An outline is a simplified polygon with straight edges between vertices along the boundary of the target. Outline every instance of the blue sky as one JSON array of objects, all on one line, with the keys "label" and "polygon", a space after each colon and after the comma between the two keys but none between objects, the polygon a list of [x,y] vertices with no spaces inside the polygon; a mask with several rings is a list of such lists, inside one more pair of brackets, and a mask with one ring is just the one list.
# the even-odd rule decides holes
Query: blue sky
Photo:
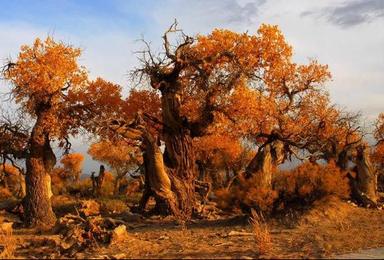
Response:
[{"label": "blue sky", "polygon": [[[142,37],[152,42],[154,48],[158,49],[161,43],[161,35],[176,17],[181,27],[190,35],[209,33],[213,28],[224,28],[236,31],[254,33],[261,23],[278,24],[288,41],[294,48],[294,60],[298,62],[307,62],[309,58],[317,58],[319,62],[328,64],[333,75],[333,80],[327,84],[333,101],[351,111],[361,111],[368,126],[384,108],[384,0],[323,0],[319,1],[297,0],[152,0],[141,1],[125,0],[37,0],[33,1],[21,0],[6,1],[2,0],[0,12],[0,60],[16,56],[21,44],[31,44],[36,37],[43,38],[51,34],[55,39],[70,43],[83,49],[83,54],[79,62],[89,69],[91,79],[100,76],[128,88],[130,84],[126,73],[138,64],[134,52],[144,47],[136,40]],[[85,152],[88,145],[87,141],[74,140],[74,149]],[[86,170],[90,170],[95,165],[88,159]],[[5,88],[4,83],[0,83]]]}]

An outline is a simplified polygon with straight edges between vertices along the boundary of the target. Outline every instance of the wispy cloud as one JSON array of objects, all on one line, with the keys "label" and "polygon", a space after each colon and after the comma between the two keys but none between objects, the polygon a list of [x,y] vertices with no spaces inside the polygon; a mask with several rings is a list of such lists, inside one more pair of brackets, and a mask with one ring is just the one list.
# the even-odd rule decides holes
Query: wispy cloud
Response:
[{"label": "wispy cloud", "polygon": [[306,11],[302,13],[302,16],[308,16],[325,17],[327,21],[338,26],[345,28],[356,26],[360,24],[368,23],[380,18],[384,17],[384,0],[356,0],[354,1],[347,1],[337,6],[333,7],[329,7],[323,8],[319,10],[313,11]]},{"label": "wispy cloud", "polygon": [[172,18],[178,18],[184,30],[190,33],[205,33],[210,31],[214,28],[223,28],[244,30],[244,27],[249,27],[250,25],[255,23],[255,19],[260,15],[261,7],[268,1],[264,0],[243,1],[227,0],[209,0],[211,1],[201,0],[190,1],[182,0],[170,0],[165,2],[167,7],[160,12],[156,12],[151,14],[160,28],[166,28],[172,22]]}]

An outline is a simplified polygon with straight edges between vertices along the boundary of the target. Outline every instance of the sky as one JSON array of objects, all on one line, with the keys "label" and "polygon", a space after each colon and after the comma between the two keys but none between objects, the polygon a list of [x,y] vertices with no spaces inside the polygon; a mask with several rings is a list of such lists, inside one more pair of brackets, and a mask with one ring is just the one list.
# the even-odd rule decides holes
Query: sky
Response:
[{"label": "sky", "polygon": [[[127,90],[130,86],[128,74],[138,63],[135,51],[141,50],[145,46],[138,40],[143,38],[150,42],[155,50],[160,50],[162,34],[176,18],[183,31],[188,35],[207,34],[215,28],[229,29],[238,32],[255,33],[262,23],[279,25],[288,42],[294,47],[294,62],[305,63],[313,57],[323,64],[328,64],[334,78],[327,85],[332,101],[348,110],[362,113],[365,123],[369,126],[380,112],[384,112],[384,0],[320,0],[316,1],[300,0],[153,0],[134,1],[130,0],[34,0],[15,0],[11,1],[1,0],[0,17],[0,60],[5,61],[8,57],[15,58],[22,44],[31,44],[36,37],[44,38],[48,36],[84,49],[79,62],[88,68],[90,78],[100,77],[119,84]],[[72,142],[74,151],[86,153],[88,145],[87,140],[76,139]],[[96,164],[87,157],[85,171],[95,170]],[[3,89],[8,87],[1,83]]]}]

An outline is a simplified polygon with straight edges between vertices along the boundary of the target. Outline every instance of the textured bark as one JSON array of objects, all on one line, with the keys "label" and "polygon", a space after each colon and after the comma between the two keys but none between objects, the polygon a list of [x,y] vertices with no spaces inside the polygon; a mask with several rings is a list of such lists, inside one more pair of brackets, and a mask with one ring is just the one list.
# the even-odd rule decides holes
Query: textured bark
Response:
[{"label": "textured bark", "polygon": [[178,206],[177,201],[175,195],[172,190],[172,185],[171,180],[163,161],[163,155],[157,143],[153,137],[147,132],[144,136],[145,152],[143,153],[144,165],[146,174],[145,175],[145,182],[146,180],[145,190],[141,204],[144,210],[147,201],[150,196],[154,196],[156,201],[156,207],[155,211],[159,213],[166,214],[168,207],[174,215],[179,216]]},{"label": "textured bark", "polygon": [[30,143],[30,153],[26,161],[27,174],[26,175],[26,195],[24,203],[25,211],[25,224],[29,226],[51,226],[55,224],[56,220],[54,212],[53,214],[50,197],[52,196],[50,176],[50,172],[56,160],[49,144],[49,138],[45,131],[45,122],[49,112],[45,111],[40,113],[31,134]]},{"label": "textured bark", "polygon": [[162,94],[161,98],[163,117],[163,121],[166,126],[163,130],[163,136],[166,148],[164,154],[164,163],[167,168],[169,177],[172,185],[171,188],[175,195],[177,200],[177,205],[178,213],[184,219],[188,219],[191,217],[193,208],[195,203],[195,193],[194,180],[196,176],[195,156],[192,144],[192,139],[190,131],[185,125],[184,119],[180,117],[180,100],[181,94],[177,85],[178,84],[170,85],[166,84],[161,90]]},{"label": "textured bark", "polygon": [[[370,201],[370,204],[375,205],[378,199],[377,186],[377,174],[374,167],[371,162],[369,152],[367,147],[362,146],[357,148],[356,169],[357,173],[356,180],[356,184],[357,194],[361,196],[360,200],[366,201]],[[368,203],[363,203],[366,204]]]},{"label": "textured bark", "polygon": [[272,175],[276,167],[284,161],[283,143],[279,141],[275,141],[275,142],[268,144],[260,149],[258,151],[247,167],[245,173],[245,177],[249,179],[252,177],[256,182],[256,186],[267,189],[272,189]]}]

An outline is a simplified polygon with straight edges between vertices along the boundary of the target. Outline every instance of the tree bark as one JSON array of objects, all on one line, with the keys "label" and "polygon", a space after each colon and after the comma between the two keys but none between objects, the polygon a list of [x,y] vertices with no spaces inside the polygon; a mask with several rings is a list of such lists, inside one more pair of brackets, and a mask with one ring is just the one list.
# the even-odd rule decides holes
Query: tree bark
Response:
[{"label": "tree bark", "polygon": [[119,195],[121,181],[122,179],[122,177],[118,176],[117,175],[115,180],[114,187],[114,194],[115,196]]},{"label": "tree bark", "polygon": [[272,189],[272,177],[274,171],[276,167],[284,161],[283,143],[279,141],[275,141],[274,143],[270,143],[259,149],[255,156],[246,168],[245,172],[245,176],[247,179],[254,178],[258,187],[265,189]]},{"label": "tree bark", "polygon": [[187,220],[192,216],[192,211],[195,203],[194,184],[194,180],[196,176],[195,156],[192,144],[192,139],[190,131],[186,126],[186,119],[183,119],[180,115],[180,101],[181,93],[179,93],[179,88],[176,83],[175,85],[167,85],[163,88],[160,89],[162,94],[161,100],[163,116],[163,122],[167,126],[163,128],[163,137],[165,142],[164,161],[166,167],[171,181],[171,188],[176,197],[177,208],[181,217]]},{"label": "tree bark", "polygon": [[369,200],[371,205],[376,205],[378,199],[377,186],[377,174],[373,165],[370,160],[369,152],[367,147],[358,147],[357,149],[356,168],[357,172],[356,181],[356,187],[360,196],[364,198],[365,201]]},{"label": "tree bark", "polygon": [[[154,196],[156,201],[156,211],[163,213],[168,210],[180,220],[184,221],[191,218],[195,200],[195,193],[194,179],[196,176],[194,152],[192,146],[192,138],[188,129],[180,116],[180,96],[177,92],[177,87],[168,85],[168,88],[164,87],[160,88],[162,95],[161,99],[164,125],[162,136],[165,143],[165,149],[163,154],[155,137],[144,128],[141,135],[144,146],[143,156],[145,169],[145,189],[140,204],[140,210],[143,210],[150,196]],[[130,136],[131,130],[125,130],[125,135]]]},{"label": "tree bark", "polygon": [[39,114],[31,134],[30,143],[30,153],[26,161],[26,166],[27,170],[26,177],[26,195],[24,203],[25,211],[25,224],[29,226],[50,226],[54,225],[56,221],[56,217],[52,209],[50,197],[52,196],[50,174],[51,167],[55,164],[53,159],[54,155],[50,146],[48,136],[45,130],[46,128],[46,120],[48,116],[48,111],[44,111]]}]

